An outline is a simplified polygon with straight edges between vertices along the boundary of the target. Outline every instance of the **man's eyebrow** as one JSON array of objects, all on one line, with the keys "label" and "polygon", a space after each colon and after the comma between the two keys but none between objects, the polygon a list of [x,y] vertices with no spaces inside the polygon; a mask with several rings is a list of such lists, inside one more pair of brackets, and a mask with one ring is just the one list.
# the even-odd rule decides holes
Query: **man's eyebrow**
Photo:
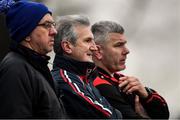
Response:
[{"label": "man's eyebrow", "polygon": [[118,41],[114,44],[126,44],[128,42],[126,41]]},{"label": "man's eyebrow", "polygon": [[46,20],[41,23],[54,23],[56,21],[50,20]]}]

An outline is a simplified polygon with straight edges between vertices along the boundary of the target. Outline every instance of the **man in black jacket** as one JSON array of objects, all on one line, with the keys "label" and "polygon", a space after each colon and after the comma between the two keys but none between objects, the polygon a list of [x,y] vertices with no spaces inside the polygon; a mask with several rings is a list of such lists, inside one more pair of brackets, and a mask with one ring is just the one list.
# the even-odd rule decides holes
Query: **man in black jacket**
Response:
[{"label": "man in black jacket", "polygon": [[53,66],[52,74],[57,83],[57,87],[58,95],[62,100],[65,107],[67,113],[70,118],[77,118],[81,119],[92,118],[121,118],[121,113],[110,106],[106,99],[100,95],[97,89],[93,86],[91,81],[88,76],[95,67],[92,61],[92,53],[96,48],[93,35],[90,28],[90,24],[88,18],[84,16],[80,15],[68,15],[66,16],[62,16],[58,22],[58,28],[57,26],[58,33],[55,38],[54,50],[56,54],[54,59]]},{"label": "man in black jacket", "polygon": [[124,35],[124,30],[122,26],[115,22],[109,21],[101,21],[94,24],[91,29],[94,35],[95,42],[98,50],[94,52],[93,57],[94,61],[97,66],[97,71],[93,73],[98,75],[96,77],[94,76],[93,84],[100,92],[110,103],[113,106],[122,112],[123,118],[127,119],[134,118],[154,118],[158,119],[169,118],[169,112],[167,104],[163,98],[156,92],[148,87],[144,87],[140,80],[135,77],[127,76],[117,73],[118,72],[125,69],[125,63],[127,55],[130,52],[126,46],[127,41]]},{"label": "man in black jacket", "polygon": [[10,51],[5,57],[2,61],[0,65],[0,118],[63,118],[64,116],[63,106],[59,102],[55,92],[55,88],[53,80],[50,72],[47,66],[49,58],[46,54],[51,51],[52,51],[54,42],[54,37],[57,33],[55,28],[55,24],[51,13],[46,6],[40,3],[30,2],[21,1],[16,3],[10,0],[4,0],[6,1],[1,1],[0,10],[6,14],[6,20],[7,26],[9,30],[12,41],[10,47]]}]

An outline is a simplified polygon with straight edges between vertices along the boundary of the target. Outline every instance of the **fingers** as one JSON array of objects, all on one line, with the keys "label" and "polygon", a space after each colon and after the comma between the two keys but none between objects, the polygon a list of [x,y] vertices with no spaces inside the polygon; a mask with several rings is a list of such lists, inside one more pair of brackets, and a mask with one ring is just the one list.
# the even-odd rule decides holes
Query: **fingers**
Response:
[{"label": "fingers", "polygon": [[128,76],[123,76],[125,77],[120,77],[119,79],[119,83],[121,83],[128,79]]},{"label": "fingers", "polygon": [[127,94],[131,94],[133,93],[139,95],[139,97],[144,98],[148,97],[148,94],[144,86],[143,85],[137,78],[129,76],[123,76],[125,77],[121,77],[119,80],[119,86],[120,90]]},{"label": "fingers", "polygon": [[125,87],[128,83],[127,77],[124,77],[120,78],[119,84],[120,82],[119,87],[121,88]]},{"label": "fingers", "polygon": [[126,85],[128,86],[124,88],[123,91],[124,92],[127,94],[130,94],[138,90],[138,87],[135,83],[133,86],[132,82],[131,85],[129,84],[130,85]]},{"label": "fingers", "polygon": [[128,84],[123,88],[123,92],[125,92],[129,91],[130,92],[129,90],[133,87],[136,86],[136,82],[128,82]]},{"label": "fingers", "polygon": [[120,79],[119,86],[121,90],[127,94],[131,94],[133,92],[138,91],[140,85],[141,85],[138,79],[134,77],[130,77],[126,76],[125,77],[121,77]]}]

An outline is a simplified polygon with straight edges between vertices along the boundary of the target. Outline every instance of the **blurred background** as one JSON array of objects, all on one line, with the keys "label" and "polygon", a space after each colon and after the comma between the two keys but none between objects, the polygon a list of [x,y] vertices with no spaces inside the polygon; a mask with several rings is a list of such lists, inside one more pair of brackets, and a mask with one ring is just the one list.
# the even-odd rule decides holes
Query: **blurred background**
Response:
[{"label": "blurred background", "polygon": [[[88,16],[92,24],[100,20],[110,20],[115,21],[121,24],[125,29],[125,33],[128,42],[127,46],[130,50],[130,54],[128,56],[127,65],[127,69],[121,72],[125,74],[138,77],[144,84],[146,86],[148,86],[158,91],[166,100],[169,106],[171,119],[180,119],[180,103],[179,105],[180,97],[180,56],[180,0],[33,0],[35,1],[42,2],[46,4],[53,12],[53,17],[56,19],[57,16],[72,14],[84,14]],[[5,25],[4,20],[4,16],[0,14],[0,61],[8,51],[8,45],[10,40]],[[54,57],[54,53],[52,51],[49,55],[53,58],[49,62],[52,63]],[[52,64],[49,65],[50,69],[52,68]]]}]

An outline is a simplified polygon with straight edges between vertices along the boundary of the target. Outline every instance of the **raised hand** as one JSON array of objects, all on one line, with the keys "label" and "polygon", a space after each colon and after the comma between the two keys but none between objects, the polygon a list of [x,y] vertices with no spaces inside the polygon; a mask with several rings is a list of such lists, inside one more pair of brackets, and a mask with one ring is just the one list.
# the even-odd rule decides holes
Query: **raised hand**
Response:
[{"label": "raised hand", "polygon": [[127,94],[131,94],[133,93],[139,96],[140,97],[144,98],[148,97],[148,94],[144,86],[143,85],[137,78],[129,76],[123,76],[125,77],[121,77],[119,80],[119,86],[121,90]]}]

